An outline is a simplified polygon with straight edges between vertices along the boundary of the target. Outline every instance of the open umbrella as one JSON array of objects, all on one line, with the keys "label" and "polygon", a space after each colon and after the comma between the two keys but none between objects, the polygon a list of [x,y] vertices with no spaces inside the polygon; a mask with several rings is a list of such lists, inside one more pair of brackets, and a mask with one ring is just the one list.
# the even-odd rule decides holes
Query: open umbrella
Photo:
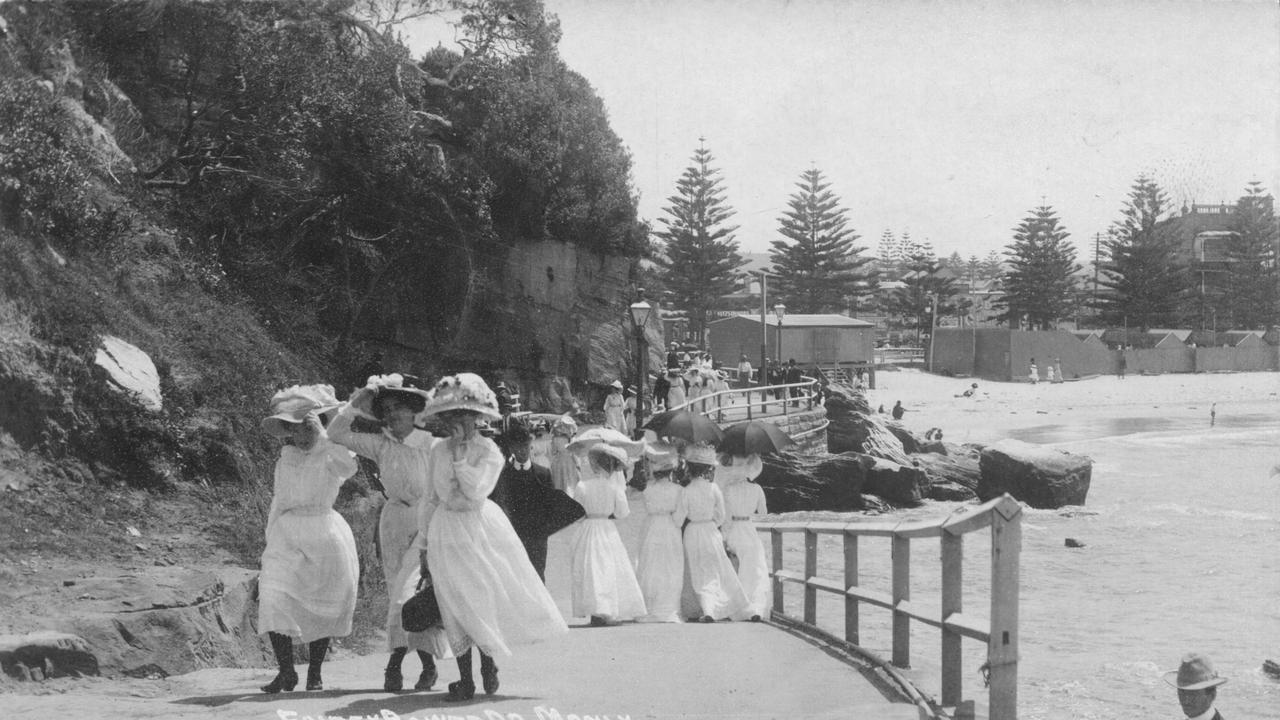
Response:
[{"label": "open umbrella", "polygon": [[585,453],[592,446],[599,443],[603,443],[623,448],[632,460],[638,459],[643,450],[643,443],[639,441],[633,441],[624,434],[614,429],[605,427],[592,427],[576,434],[566,448],[572,452]]},{"label": "open umbrella", "polygon": [[795,444],[794,440],[772,423],[763,421],[748,421],[733,425],[723,431],[723,439],[719,447],[720,451],[736,455],[769,454]]},{"label": "open umbrella", "polygon": [[685,409],[679,409],[660,413],[654,416],[645,424],[645,428],[651,430],[659,437],[667,437],[681,439],[691,443],[717,445],[721,442],[723,433],[717,424],[704,415]]}]

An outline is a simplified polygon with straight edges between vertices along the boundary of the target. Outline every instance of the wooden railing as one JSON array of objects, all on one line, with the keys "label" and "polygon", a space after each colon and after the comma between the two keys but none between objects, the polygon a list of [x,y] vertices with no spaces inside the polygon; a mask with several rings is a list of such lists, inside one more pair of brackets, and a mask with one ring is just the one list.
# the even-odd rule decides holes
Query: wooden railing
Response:
[{"label": "wooden railing", "polygon": [[[986,669],[989,686],[989,720],[1016,720],[1018,629],[1019,557],[1021,545],[1021,505],[1007,494],[937,521],[892,523],[876,522],[758,522],[757,528],[771,535],[774,616],[821,632],[816,619],[817,592],[822,591],[844,596],[844,640],[852,646],[859,646],[859,611],[862,603],[892,611],[892,665],[909,667],[911,619],[941,629],[941,706],[953,707],[972,706],[962,701],[961,639],[967,637],[987,643]],[[962,568],[964,535],[987,527],[991,529],[991,579],[989,620],[962,613]],[[941,547],[941,612],[934,614],[912,603],[910,594],[911,540],[938,537]],[[887,537],[891,539],[891,594],[863,588],[859,581],[858,541],[860,537]],[[818,537],[826,533],[843,537],[843,579],[818,578]],[[805,551],[803,572],[783,569],[783,535],[803,532]],[[803,619],[786,616],[783,593],[784,582],[803,586]]]},{"label": "wooden railing", "polygon": [[748,387],[724,390],[699,397],[668,409],[673,410],[686,408],[703,414],[719,423],[726,423],[763,417],[789,414],[790,408],[811,410],[818,398],[819,383],[816,378],[805,377],[798,383]]}]

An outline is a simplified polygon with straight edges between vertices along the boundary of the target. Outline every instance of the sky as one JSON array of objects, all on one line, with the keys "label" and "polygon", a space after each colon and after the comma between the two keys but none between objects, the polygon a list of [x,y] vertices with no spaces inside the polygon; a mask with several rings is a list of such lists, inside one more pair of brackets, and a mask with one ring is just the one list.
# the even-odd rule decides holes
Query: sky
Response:
[{"label": "sky", "polygon": [[1173,204],[1233,202],[1254,179],[1274,193],[1280,183],[1280,6],[1273,0],[1202,1],[1152,0],[984,2],[897,0],[543,0],[562,25],[561,55],[604,99],[612,127],[631,152],[640,214],[657,228],[677,181],[703,137],[719,168],[742,252],[766,252],[802,172],[818,167],[848,210],[849,224],[874,255],[884,230],[930,241],[938,255],[984,256],[1011,243],[1013,228],[1042,202],[1054,208],[1079,248],[1082,263],[1092,259],[1093,234],[1104,231],[1118,216],[1135,177],[1148,172],[1164,187]]}]

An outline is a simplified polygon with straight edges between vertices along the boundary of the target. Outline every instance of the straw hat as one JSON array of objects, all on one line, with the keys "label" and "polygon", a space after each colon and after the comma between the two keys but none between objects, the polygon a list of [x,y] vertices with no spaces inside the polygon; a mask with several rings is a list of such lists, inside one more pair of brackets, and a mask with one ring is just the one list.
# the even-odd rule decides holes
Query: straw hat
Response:
[{"label": "straw hat", "polygon": [[499,420],[503,417],[498,409],[496,396],[481,377],[472,373],[460,373],[453,376],[446,376],[439,381],[429,395],[424,410],[420,413],[419,418],[455,410],[463,410],[475,412],[488,419]]},{"label": "straw hat", "polygon": [[615,380],[608,386],[619,391],[623,390],[623,385],[619,380]]},{"label": "straw hat", "polygon": [[571,416],[565,415],[556,419],[552,427],[552,434],[570,438],[577,434],[577,425]]},{"label": "straw hat", "polygon": [[685,447],[684,454],[686,462],[696,463],[713,466],[717,465],[717,455],[714,447],[706,444],[692,444]]},{"label": "straw hat", "polygon": [[645,443],[645,455],[649,463],[649,467],[652,472],[659,472],[673,470],[678,467],[679,459],[678,449],[673,445],[663,442]]},{"label": "straw hat", "polygon": [[588,456],[592,454],[602,454],[613,458],[624,464],[628,464],[629,460],[628,453],[624,448],[604,443],[597,443],[589,448],[588,452]]},{"label": "straw hat", "polygon": [[288,437],[293,430],[290,426],[304,422],[309,414],[314,413],[320,415],[336,409],[341,403],[337,400],[332,385],[317,384],[308,386],[295,385],[275,393],[271,400],[271,415],[261,420],[260,427],[264,432],[278,438]]},{"label": "straw hat", "polygon": [[1208,657],[1199,653],[1189,653],[1182,658],[1179,670],[1166,672],[1164,678],[1166,683],[1180,690],[1199,690],[1217,686],[1226,683],[1227,679],[1219,676]]}]

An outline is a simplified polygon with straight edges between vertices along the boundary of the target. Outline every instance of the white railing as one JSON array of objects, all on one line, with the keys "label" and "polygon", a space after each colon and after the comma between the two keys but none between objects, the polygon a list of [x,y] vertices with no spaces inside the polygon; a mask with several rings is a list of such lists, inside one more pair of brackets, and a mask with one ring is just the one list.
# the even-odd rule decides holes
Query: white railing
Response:
[{"label": "white railing", "polygon": [[818,399],[819,385],[817,378],[804,377],[800,382],[766,386],[755,386],[718,391],[666,409],[674,410],[687,408],[703,414],[719,423],[732,422],[770,416],[787,415],[792,408],[811,410]]},{"label": "white railing", "polygon": [[[1021,537],[1021,506],[1008,494],[938,521],[889,523],[881,522],[758,522],[757,528],[771,537],[774,616],[823,634],[816,617],[817,592],[836,593],[844,598],[844,641],[855,647],[859,642],[859,611],[863,603],[892,611],[892,665],[909,667],[911,619],[941,629],[941,706],[962,706],[961,639],[967,637],[986,643],[990,720],[1016,720],[1018,645],[1018,604]],[[988,620],[962,612],[963,535],[989,527],[991,531],[991,584]],[[941,545],[941,612],[932,613],[910,601],[911,540],[938,537]],[[891,593],[885,593],[863,588],[859,581],[858,538],[879,536],[891,538]],[[818,577],[818,536],[826,533],[843,537],[843,579]],[[783,535],[789,533],[804,533],[804,568],[802,572],[783,569]],[[786,582],[803,586],[803,618],[785,615],[783,589]]]}]

